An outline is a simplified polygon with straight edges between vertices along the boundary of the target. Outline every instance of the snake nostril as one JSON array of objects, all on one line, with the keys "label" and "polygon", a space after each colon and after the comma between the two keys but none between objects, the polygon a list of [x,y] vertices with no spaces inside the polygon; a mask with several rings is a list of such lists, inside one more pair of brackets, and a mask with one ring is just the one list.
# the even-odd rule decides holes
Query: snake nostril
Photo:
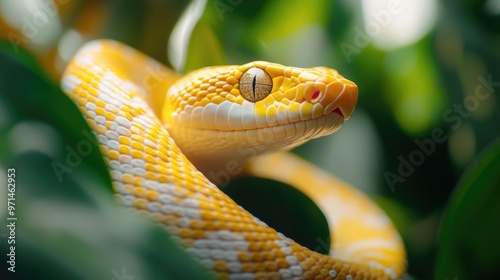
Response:
[{"label": "snake nostril", "polygon": [[317,99],[320,95],[320,90],[315,90],[312,95],[311,100],[313,101]]}]

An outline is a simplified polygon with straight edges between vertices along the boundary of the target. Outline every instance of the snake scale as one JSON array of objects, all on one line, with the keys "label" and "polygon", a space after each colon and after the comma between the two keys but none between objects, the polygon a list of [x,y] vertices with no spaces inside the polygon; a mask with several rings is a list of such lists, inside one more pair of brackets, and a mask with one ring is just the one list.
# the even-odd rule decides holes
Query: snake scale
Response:
[{"label": "snake scale", "polygon": [[[259,61],[237,66],[207,67],[182,76],[132,48],[111,40],[99,40],[88,43],[79,50],[67,67],[61,81],[63,91],[76,103],[99,142],[100,150],[109,169],[116,197],[120,204],[137,209],[163,225],[187,251],[222,279],[396,279],[402,277],[406,266],[404,247],[393,225],[381,210],[369,199],[354,189],[295,156],[282,152],[307,141],[336,131],[353,112],[358,94],[357,86],[333,70],[325,67],[299,68]],[[248,172],[289,183],[313,199],[325,213],[335,241],[328,256],[311,251],[274,230],[239,206],[211,182],[232,177],[244,169]],[[250,160],[253,155],[262,155]]]}]

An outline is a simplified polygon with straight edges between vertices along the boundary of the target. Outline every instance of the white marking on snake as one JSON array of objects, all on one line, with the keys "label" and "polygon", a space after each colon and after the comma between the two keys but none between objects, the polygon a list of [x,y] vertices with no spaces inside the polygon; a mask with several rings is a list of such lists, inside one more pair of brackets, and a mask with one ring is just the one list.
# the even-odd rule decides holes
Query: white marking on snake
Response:
[{"label": "white marking on snake", "polygon": [[133,170],[132,166],[128,164],[118,162],[118,161],[115,162],[119,165],[117,167],[113,167],[113,169],[119,169],[121,172],[126,173],[132,174],[132,170]]},{"label": "white marking on snake", "polygon": [[119,157],[120,162],[127,164],[131,164],[132,158],[132,157],[128,155],[120,154]]},{"label": "white marking on snake", "polygon": [[114,150],[118,150],[119,146],[119,142],[118,142],[115,140],[108,140],[107,146],[109,146],[107,147]]},{"label": "white marking on snake", "polygon": [[144,177],[146,175],[146,171],[142,168],[137,167],[133,168],[131,173],[136,176]]},{"label": "white marking on snake", "polygon": [[118,140],[119,135],[115,131],[109,130],[108,130],[105,134],[108,139],[114,140]]},{"label": "white marking on snake", "polygon": [[97,106],[96,107],[95,103],[91,102],[87,102],[85,106],[86,108],[90,110],[95,111],[95,110]]},{"label": "white marking on snake", "polygon": [[127,128],[125,129],[130,129],[132,126],[132,124],[126,119],[124,117],[118,116],[117,118],[116,116],[115,122],[121,126],[122,127]]},{"label": "white marking on snake", "polygon": [[133,166],[144,169],[145,165],[145,161],[140,159],[132,159],[132,162],[131,162]]},{"label": "white marking on snake", "polygon": [[125,172],[122,170],[121,171],[120,164],[120,162],[115,160],[109,160],[109,162],[108,162],[111,168],[114,169],[120,170],[121,172]]}]

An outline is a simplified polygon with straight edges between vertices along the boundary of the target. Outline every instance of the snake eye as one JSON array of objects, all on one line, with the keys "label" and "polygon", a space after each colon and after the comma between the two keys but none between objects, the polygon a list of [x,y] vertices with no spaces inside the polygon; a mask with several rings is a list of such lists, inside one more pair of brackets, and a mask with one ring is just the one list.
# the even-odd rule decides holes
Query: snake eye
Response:
[{"label": "snake eye", "polygon": [[271,92],[273,84],[270,75],[265,71],[259,68],[254,67],[247,70],[240,78],[240,87],[239,89],[243,97],[247,100],[252,102],[256,102],[263,99],[268,96]]}]

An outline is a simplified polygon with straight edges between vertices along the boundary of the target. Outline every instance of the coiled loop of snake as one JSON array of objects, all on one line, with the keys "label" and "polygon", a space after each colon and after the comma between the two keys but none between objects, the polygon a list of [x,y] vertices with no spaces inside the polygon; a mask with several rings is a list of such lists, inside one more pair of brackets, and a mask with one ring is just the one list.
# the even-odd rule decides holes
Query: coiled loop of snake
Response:
[{"label": "coiled loop of snake", "polygon": [[192,255],[224,279],[394,279],[400,277],[405,268],[405,253],[399,236],[386,216],[366,197],[349,186],[296,157],[283,153],[260,156],[248,163],[248,170],[256,174],[290,183],[315,200],[325,213],[336,241],[332,247],[332,257],[311,251],[272,229],[240,207],[206,178],[226,168],[245,165],[249,156],[292,148],[307,141],[336,131],[353,112],[357,97],[357,87],[334,70],[322,67],[308,69],[291,67],[265,62],[254,62],[239,66],[208,67],[181,77],[143,54],[117,42],[104,40],[89,43],[80,50],[68,66],[62,78],[62,88],[80,109],[99,142],[101,152],[109,168],[117,198],[125,206],[137,208],[165,226]]}]

